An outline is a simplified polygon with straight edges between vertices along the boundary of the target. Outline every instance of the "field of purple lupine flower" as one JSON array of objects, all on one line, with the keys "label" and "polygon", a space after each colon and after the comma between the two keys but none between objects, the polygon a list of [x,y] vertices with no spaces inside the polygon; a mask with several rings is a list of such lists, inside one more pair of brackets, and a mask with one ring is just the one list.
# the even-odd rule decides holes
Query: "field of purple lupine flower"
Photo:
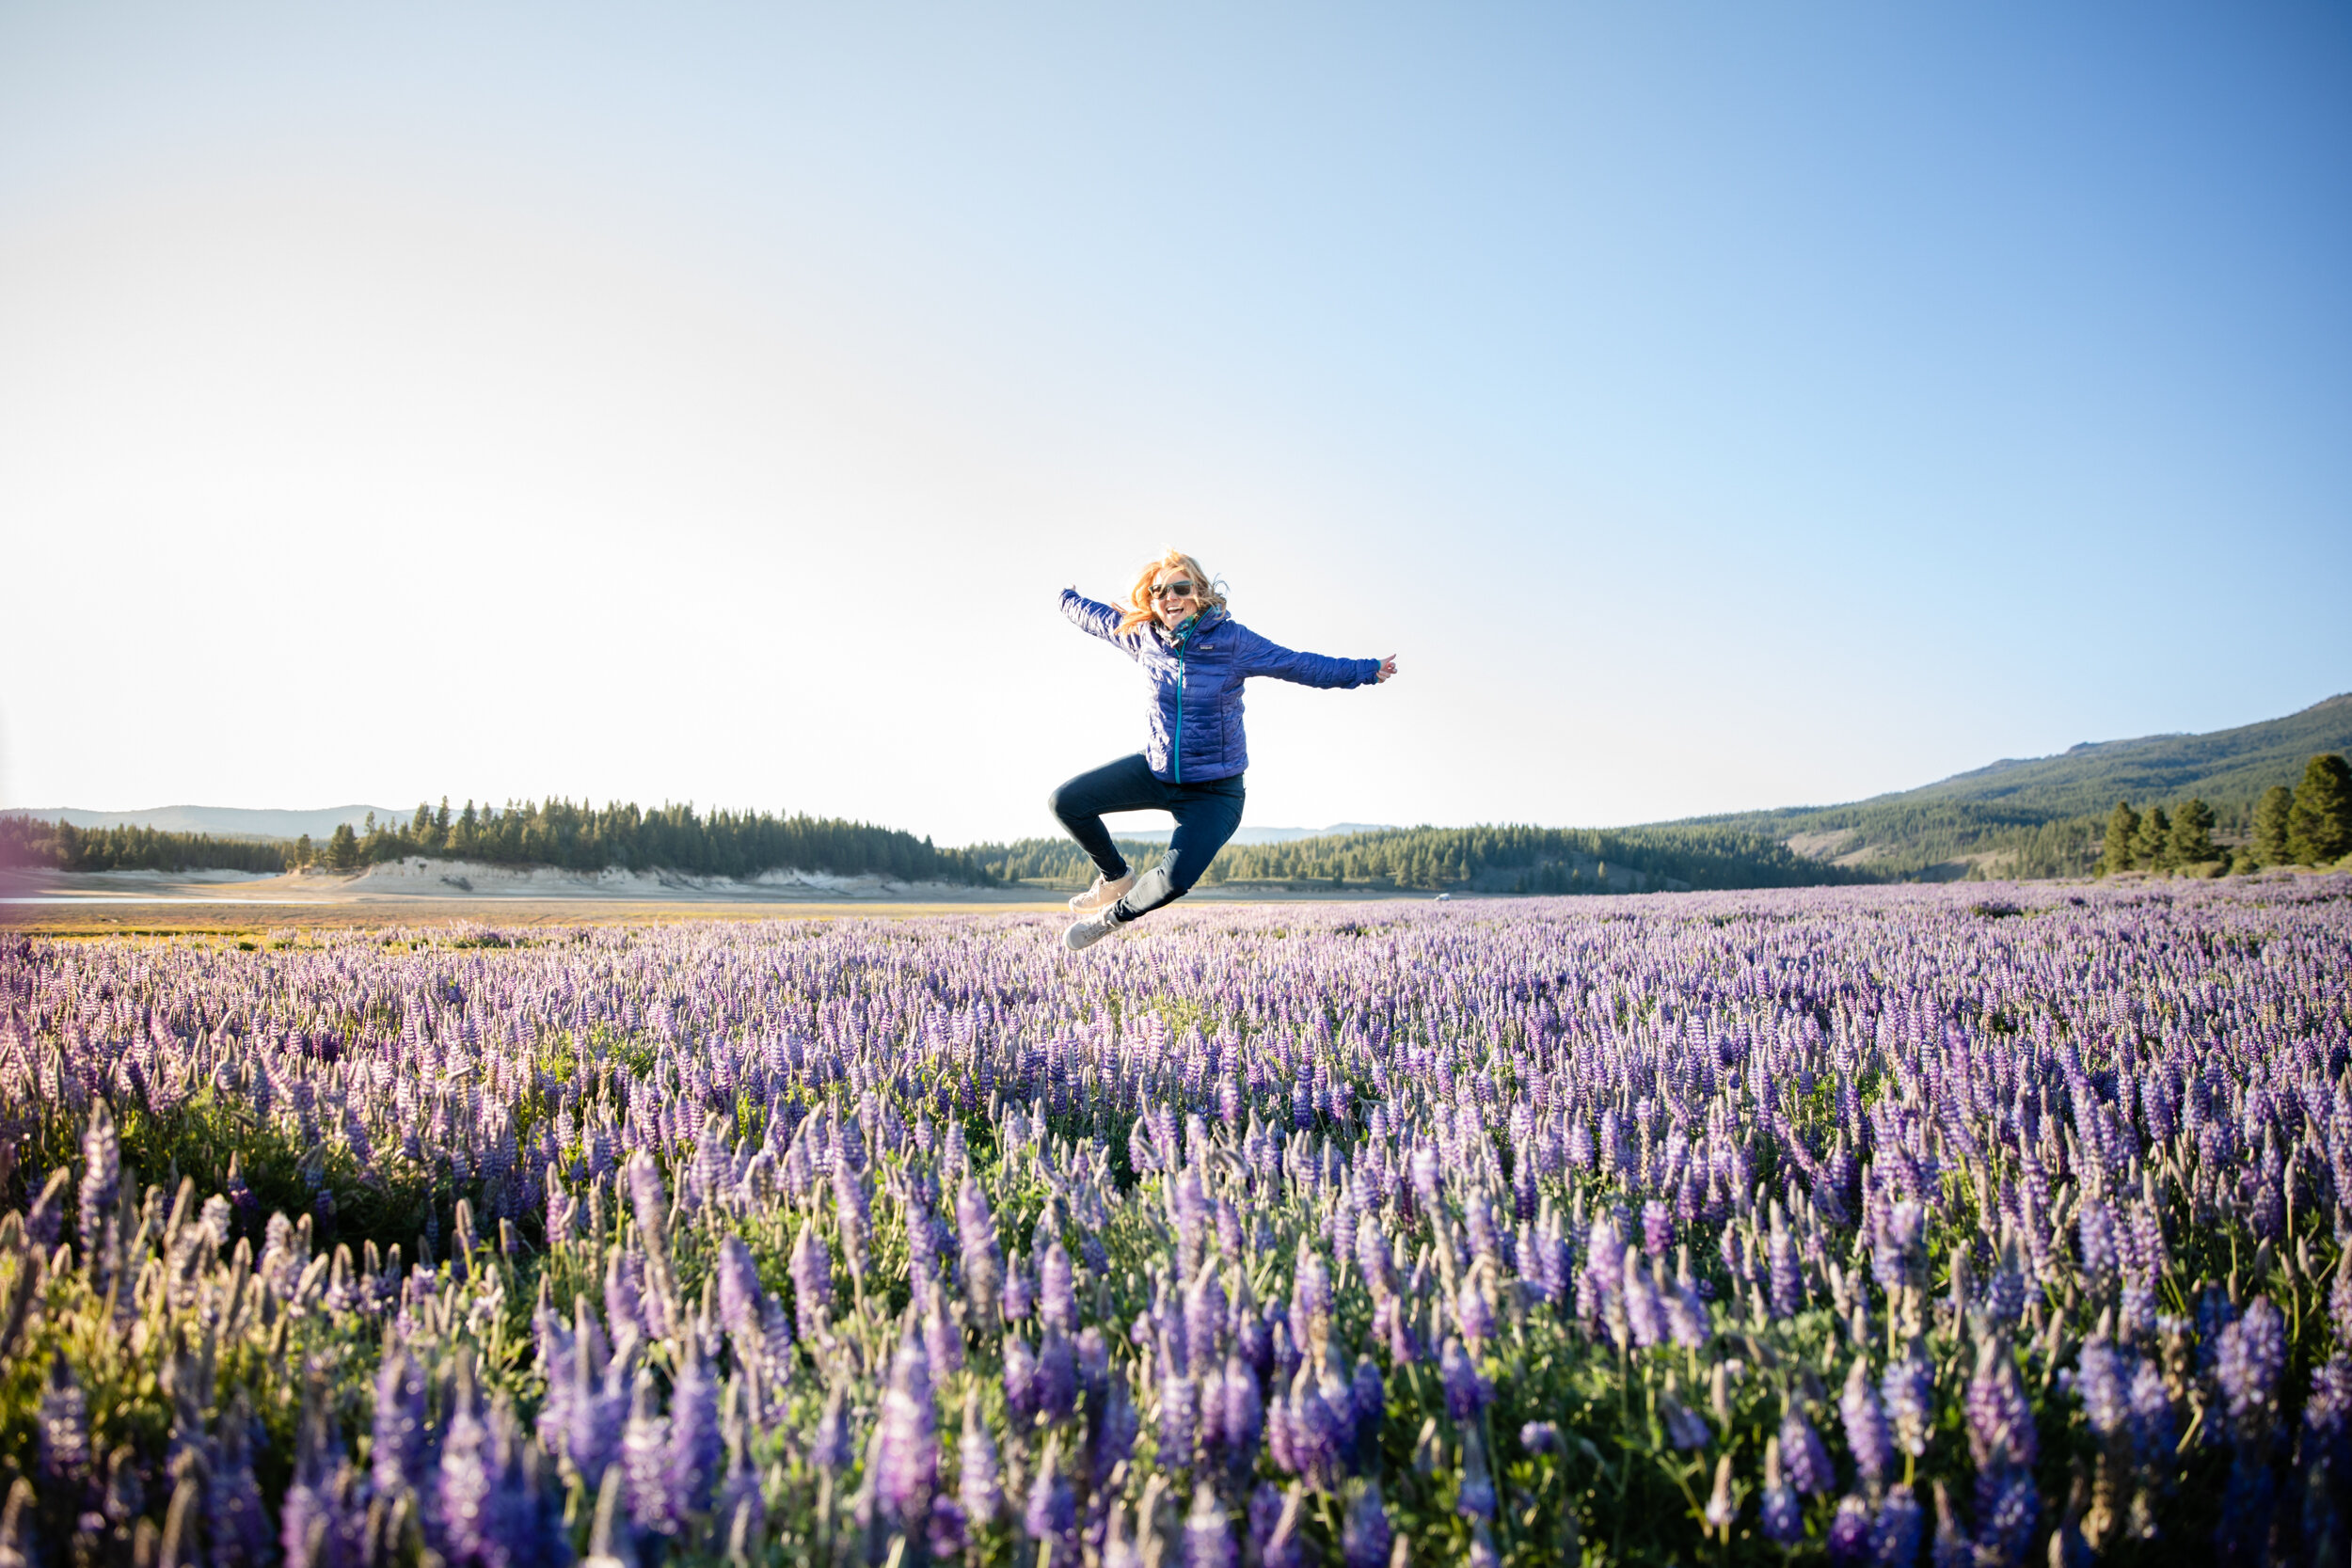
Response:
[{"label": "field of purple lupine flower", "polygon": [[0,941],[0,1563],[1263,1563],[2342,1561],[2352,1540],[2352,1280],[2341,1267],[2352,1176],[2352,882],[2341,877],[2110,888],[1919,888],[1180,912],[1067,962],[1050,924],[1008,916],[513,933],[477,927],[219,940]]}]

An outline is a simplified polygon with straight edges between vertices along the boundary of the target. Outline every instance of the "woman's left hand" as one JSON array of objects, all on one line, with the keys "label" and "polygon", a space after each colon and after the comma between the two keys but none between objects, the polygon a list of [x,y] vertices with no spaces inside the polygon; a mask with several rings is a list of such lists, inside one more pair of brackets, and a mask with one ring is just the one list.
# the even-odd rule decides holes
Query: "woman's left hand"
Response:
[{"label": "woman's left hand", "polygon": [[1376,683],[1384,683],[1394,676],[1397,672],[1396,657],[1391,655],[1384,657],[1375,678]]}]

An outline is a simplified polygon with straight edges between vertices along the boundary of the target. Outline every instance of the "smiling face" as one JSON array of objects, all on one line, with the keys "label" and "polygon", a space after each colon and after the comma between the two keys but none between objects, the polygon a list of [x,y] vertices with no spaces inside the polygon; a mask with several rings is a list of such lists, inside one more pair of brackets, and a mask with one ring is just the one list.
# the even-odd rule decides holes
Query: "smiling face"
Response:
[{"label": "smiling face", "polygon": [[1194,573],[1180,567],[1166,567],[1159,573],[1152,586],[1152,608],[1161,625],[1171,633],[1200,610],[1200,585]]}]

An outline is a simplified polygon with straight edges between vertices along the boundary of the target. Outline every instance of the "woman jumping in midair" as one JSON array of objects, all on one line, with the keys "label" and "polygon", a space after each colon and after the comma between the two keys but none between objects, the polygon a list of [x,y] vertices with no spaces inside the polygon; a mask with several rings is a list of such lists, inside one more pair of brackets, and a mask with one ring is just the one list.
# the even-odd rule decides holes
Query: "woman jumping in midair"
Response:
[{"label": "woman jumping in midair", "polygon": [[[1170,549],[1138,574],[1125,611],[1065,589],[1059,601],[1064,614],[1084,629],[1119,646],[1142,665],[1153,689],[1147,750],[1073,777],[1052,793],[1049,807],[1099,869],[1094,884],[1070,903],[1082,916],[1065,931],[1064,943],[1073,953],[1186,893],[1240,824],[1244,807],[1243,683],[1250,676],[1267,676],[1327,689],[1388,681],[1396,672],[1395,657],[1343,659],[1283,649],[1243,626],[1227,614],[1224,595],[1188,554]],[[1138,877],[1124,861],[1102,819],[1104,813],[1164,810],[1176,819],[1169,847],[1159,863]]]}]

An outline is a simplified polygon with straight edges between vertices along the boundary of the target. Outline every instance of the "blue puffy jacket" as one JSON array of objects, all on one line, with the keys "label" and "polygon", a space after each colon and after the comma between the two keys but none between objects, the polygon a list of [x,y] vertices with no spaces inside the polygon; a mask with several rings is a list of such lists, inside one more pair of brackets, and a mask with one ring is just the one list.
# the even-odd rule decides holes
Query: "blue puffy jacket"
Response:
[{"label": "blue puffy jacket", "polygon": [[1152,683],[1152,695],[1146,759],[1155,776],[1172,783],[1204,783],[1243,773],[1248,764],[1243,721],[1243,683],[1251,676],[1265,676],[1320,688],[1352,688],[1376,680],[1381,664],[1377,658],[1344,659],[1285,649],[1252,632],[1217,609],[1205,612],[1180,637],[1171,637],[1154,619],[1123,637],[1117,632],[1123,612],[1066,589],[1059,599],[1063,613],[1081,628],[1116,645],[1142,665]]}]

